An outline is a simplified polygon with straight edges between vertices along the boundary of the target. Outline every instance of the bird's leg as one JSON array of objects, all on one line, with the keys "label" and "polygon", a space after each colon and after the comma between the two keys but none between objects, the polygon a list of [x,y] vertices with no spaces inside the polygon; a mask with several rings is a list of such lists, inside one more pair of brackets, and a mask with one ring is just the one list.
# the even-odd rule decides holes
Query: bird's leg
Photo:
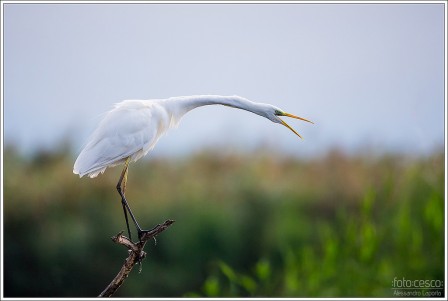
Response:
[{"label": "bird's leg", "polygon": [[126,207],[128,207],[127,202],[125,197],[125,193],[127,178],[128,166],[129,162],[129,158],[125,161],[125,166],[122,172],[118,183],[116,187],[119,194],[120,194],[125,218],[128,232],[130,240],[132,240],[131,237],[131,233],[128,221],[127,211]]},{"label": "bird's leg", "polygon": [[122,201],[123,208],[127,227],[130,240],[131,238],[131,232],[129,226],[127,212],[128,211],[137,229],[139,239],[141,242],[141,238],[144,233],[152,231],[154,228],[150,230],[142,230],[133,214],[131,209],[126,199],[125,194],[127,180],[128,170],[128,166],[130,161],[129,157],[125,162],[125,166],[122,172],[118,183],[116,187],[121,197]]}]

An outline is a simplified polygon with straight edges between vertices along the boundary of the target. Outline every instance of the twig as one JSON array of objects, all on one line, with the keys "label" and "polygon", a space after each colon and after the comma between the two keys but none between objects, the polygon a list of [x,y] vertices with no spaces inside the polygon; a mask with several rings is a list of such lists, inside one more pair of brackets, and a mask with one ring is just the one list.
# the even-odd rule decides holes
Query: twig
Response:
[{"label": "twig", "polygon": [[145,258],[146,254],[143,250],[147,241],[154,238],[155,240],[155,236],[159,234],[169,227],[169,226],[175,222],[172,220],[168,220],[161,224],[157,225],[155,228],[150,231],[145,233],[141,238],[141,241],[134,243],[128,238],[122,235],[123,231],[119,233],[115,236],[111,238],[115,243],[123,245],[127,247],[129,254],[119,272],[107,287],[103,291],[98,297],[111,297],[115,292],[122,284],[129,274],[133,268],[137,263],[141,263],[142,259]]}]

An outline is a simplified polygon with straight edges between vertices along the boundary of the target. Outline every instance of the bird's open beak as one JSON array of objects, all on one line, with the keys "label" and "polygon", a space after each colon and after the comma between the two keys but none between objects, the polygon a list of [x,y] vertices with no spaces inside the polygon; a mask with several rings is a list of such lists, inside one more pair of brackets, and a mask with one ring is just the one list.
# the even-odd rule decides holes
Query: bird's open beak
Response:
[{"label": "bird's open beak", "polygon": [[[283,112],[278,116],[284,116],[293,118],[308,122],[314,124],[313,122],[304,118],[293,115],[288,113]],[[280,119],[282,124],[293,132],[302,139],[303,139],[301,135],[299,134],[291,127],[284,121]]]}]

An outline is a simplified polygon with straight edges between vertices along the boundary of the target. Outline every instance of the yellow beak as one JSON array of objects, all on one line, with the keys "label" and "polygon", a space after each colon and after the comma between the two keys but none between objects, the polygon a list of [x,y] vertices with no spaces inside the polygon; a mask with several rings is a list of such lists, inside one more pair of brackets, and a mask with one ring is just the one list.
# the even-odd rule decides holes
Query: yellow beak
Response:
[{"label": "yellow beak", "polygon": [[[297,119],[308,122],[314,124],[313,122],[304,118],[300,117],[287,113],[282,112],[280,116],[285,116]],[[282,124],[292,131],[293,132],[302,139],[303,139],[301,135],[296,132],[293,128],[288,125],[285,121],[281,120]]]}]

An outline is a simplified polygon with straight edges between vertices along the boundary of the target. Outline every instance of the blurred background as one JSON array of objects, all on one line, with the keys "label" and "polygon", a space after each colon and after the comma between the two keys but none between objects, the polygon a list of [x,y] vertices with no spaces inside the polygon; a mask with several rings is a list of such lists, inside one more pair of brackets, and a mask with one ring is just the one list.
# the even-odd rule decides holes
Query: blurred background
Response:
[{"label": "blurred background", "polygon": [[289,112],[315,121],[315,125],[292,121],[291,125],[305,138],[301,140],[287,130],[253,114],[221,106],[205,107],[187,113],[177,129],[164,136],[150,155],[130,167],[127,197],[140,223],[147,229],[170,218],[177,222],[157,238],[157,245],[147,245],[148,258],[144,260],[141,274],[136,268],[118,291],[116,297],[222,297],[245,296],[272,297],[393,297],[393,278],[443,280],[445,235],[444,70],[444,7],[443,3],[415,4],[119,4],[28,4],[8,3],[3,5],[3,77],[3,230],[4,296],[9,297],[89,297],[98,295],[116,275],[127,253],[108,239],[126,227],[116,186],[121,170],[115,167],[96,179],[79,178],[72,173],[74,160],[104,112],[123,99],[146,99],[198,94],[240,95],[254,101],[271,103]]}]

